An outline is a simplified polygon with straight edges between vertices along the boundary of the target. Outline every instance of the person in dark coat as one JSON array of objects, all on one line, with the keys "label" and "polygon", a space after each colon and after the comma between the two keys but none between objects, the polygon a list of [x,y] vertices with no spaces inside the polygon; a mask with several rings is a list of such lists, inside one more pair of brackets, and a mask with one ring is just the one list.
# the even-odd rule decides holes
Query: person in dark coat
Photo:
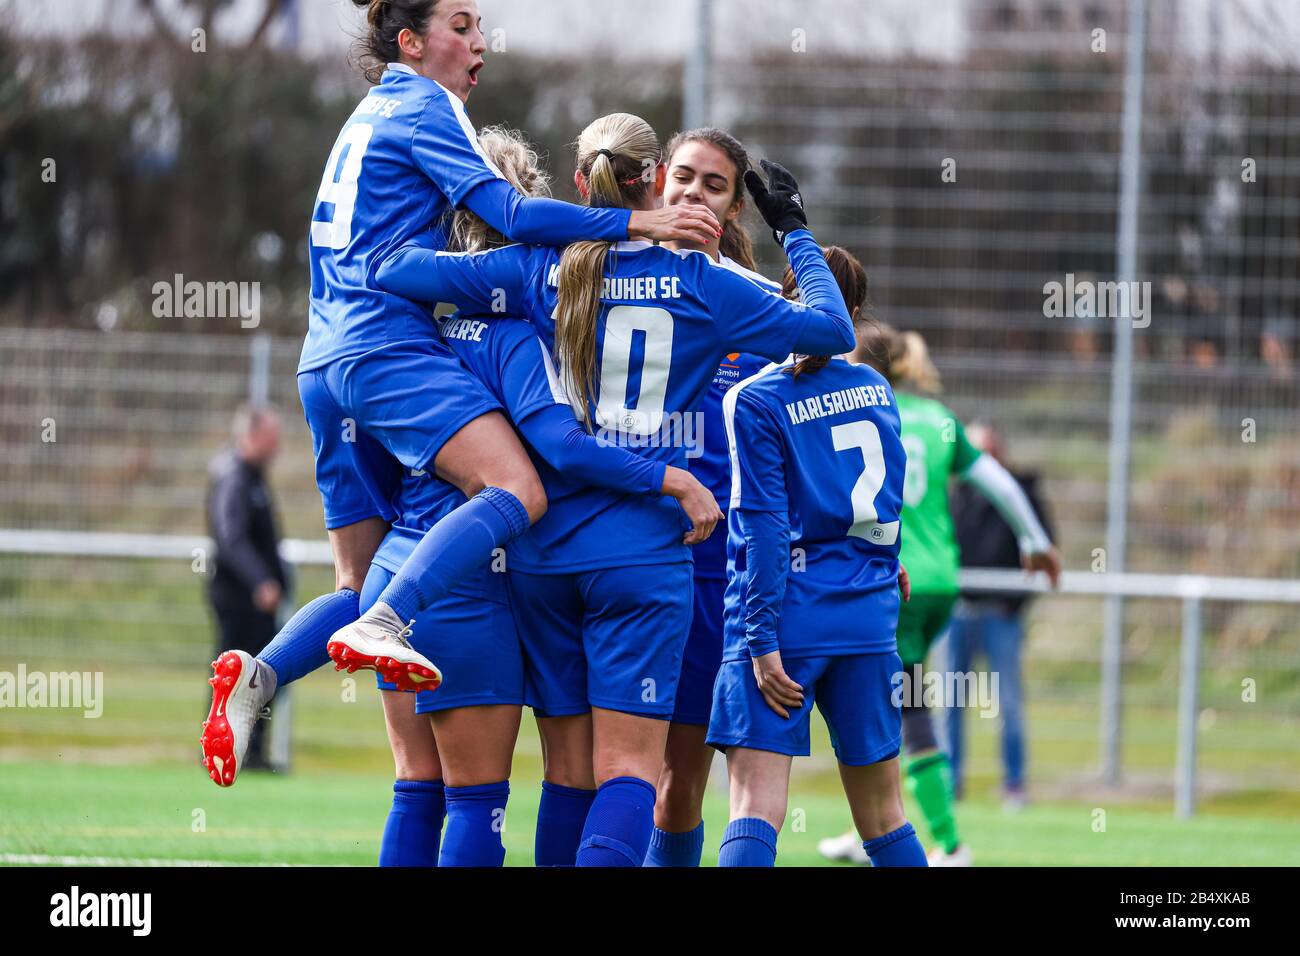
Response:
[{"label": "person in dark coat", "polygon": [[[233,422],[233,447],[224,450],[210,462],[207,507],[208,531],[214,543],[213,572],[208,585],[208,596],[217,624],[216,653],[231,649],[243,650],[255,656],[275,637],[279,606],[289,585],[288,569],[279,556],[280,539],[274,505],[267,481],[267,470],[279,451],[281,428],[278,415],[268,408],[240,408]],[[268,766],[262,724],[259,720],[250,741],[246,767]]]}]

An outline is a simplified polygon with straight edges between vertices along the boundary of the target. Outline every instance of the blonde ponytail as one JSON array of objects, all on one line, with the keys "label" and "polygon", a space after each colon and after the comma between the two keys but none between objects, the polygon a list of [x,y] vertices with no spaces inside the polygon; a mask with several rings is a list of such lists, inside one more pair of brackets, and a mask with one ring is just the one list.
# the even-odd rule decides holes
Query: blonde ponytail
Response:
[{"label": "blonde ponytail", "polygon": [[[587,402],[597,399],[597,325],[610,243],[605,241],[583,241],[570,244],[563,253],[558,266],[555,341],[555,356],[567,392],[581,420],[587,421]],[[587,181],[586,205],[600,208],[629,208],[644,197],[653,184],[661,153],[655,132],[643,119],[627,113],[614,113],[596,120],[584,130],[577,141],[577,166]]]}]

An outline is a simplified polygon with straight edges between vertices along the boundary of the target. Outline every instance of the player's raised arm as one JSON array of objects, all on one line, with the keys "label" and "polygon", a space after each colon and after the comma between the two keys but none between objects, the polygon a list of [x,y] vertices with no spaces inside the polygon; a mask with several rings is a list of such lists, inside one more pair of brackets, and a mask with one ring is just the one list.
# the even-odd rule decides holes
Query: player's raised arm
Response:
[{"label": "player's raised arm", "polygon": [[708,276],[714,287],[710,290],[723,305],[715,314],[727,317],[727,327],[718,329],[729,346],[779,360],[793,352],[806,355],[838,355],[852,350],[856,341],[851,318],[822,251],[808,228],[797,184],[787,170],[777,164],[763,161],[763,168],[769,175],[770,189],[753,170],[746,172],[745,183],[760,212],[785,250],[803,297],[801,302],[792,302],[724,269]]}]

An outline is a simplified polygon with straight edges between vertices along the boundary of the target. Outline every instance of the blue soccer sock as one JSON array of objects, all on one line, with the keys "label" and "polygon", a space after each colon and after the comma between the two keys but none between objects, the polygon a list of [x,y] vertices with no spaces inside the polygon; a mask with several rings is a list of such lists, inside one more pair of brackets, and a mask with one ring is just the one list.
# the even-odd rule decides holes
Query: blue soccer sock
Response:
[{"label": "blue soccer sock", "polygon": [[440,520],[427,532],[378,598],[404,620],[410,620],[474,571],[488,563],[493,551],[527,531],[530,523],[526,509],[514,495],[500,488],[488,487]]},{"label": "blue soccer sock", "polygon": [[906,821],[903,826],[883,836],[864,842],[863,846],[871,860],[874,867],[924,867],[928,865],[924,850],[911,824]]},{"label": "blue soccer sock", "polygon": [[257,657],[272,668],[277,676],[277,687],[282,687],[308,674],[329,662],[326,646],[330,638],[337,630],[356,621],[360,615],[358,593],[346,588],[317,598],[298,610]]},{"label": "blue soccer sock", "polygon": [[439,867],[475,866],[480,867],[501,867],[506,853],[501,839],[510,787],[507,781],[463,787],[446,787],[447,827],[439,858]]},{"label": "blue soccer sock", "polygon": [[385,867],[434,867],[438,865],[439,847],[446,806],[443,781],[413,781],[397,780],[394,785],[393,801],[382,836],[378,866]]},{"label": "blue soccer sock", "polygon": [[650,846],[643,865],[647,867],[699,867],[704,841],[704,823],[702,822],[690,831],[678,833],[665,831],[656,826],[651,837]]},{"label": "blue soccer sock", "polygon": [[548,866],[575,866],[578,848],[586,821],[597,791],[573,788],[543,781],[536,828],[535,847],[535,865],[539,867]]},{"label": "blue soccer sock", "polygon": [[645,858],[653,828],[653,812],[656,799],[656,787],[639,778],[626,776],[611,779],[599,787],[586,820],[577,856],[577,867],[640,867]]},{"label": "blue soccer sock", "polygon": [[718,867],[774,867],[776,857],[777,831],[765,820],[751,817],[731,820],[724,834],[719,853]]}]

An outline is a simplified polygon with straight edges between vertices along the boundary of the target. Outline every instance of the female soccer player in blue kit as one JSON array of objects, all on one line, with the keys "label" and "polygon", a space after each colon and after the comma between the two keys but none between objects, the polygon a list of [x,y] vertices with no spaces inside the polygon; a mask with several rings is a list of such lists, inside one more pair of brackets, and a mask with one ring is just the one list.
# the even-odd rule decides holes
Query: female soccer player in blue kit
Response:
[{"label": "female soccer player in blue kit", "polygon": [[[705,742],[714,683],[722,657],[723,594],[726,580],[726,534],[716,534],[693,548],[693,610],[666,747],[663,769],[658,780],[655,825],[645,866],[698,866],[704,845],[703,800],[715,750]],[[745,149],[736,139],[720,129],[706,128],[675,134],[666,148],[665,204],[696,203],[707,205],[724,225],[721,238],[703,246],[679,241],[662,244],[671,249],[699,249],[720,265],[776,293],[781,287],[757,273],[750,238],[740,220],[745,205],[743,177],[750,164]],[[768,359],[742,352],[729,352],[721,361],[699,412],[701,443],[689,461],[690,471],[712,490],[720,509],[725,510],[730,497],[730,469],[721,404],[726,390],[768,364]]]},{"label": "female soccer player in blue kit", "polygon": [[[749,184],[756,204],[786,249],[804,294],[804,303],[791,303],[698,253],[681,253],[640,243],[579,242],[562,249],[517,246],[476,255],[436,254],[418,240],[390,259],[377,280],[392,292],[427,301],[449,301],[464,307],[524,310],[558,358],[560,378],[587,426],[651,459],[684,463],[685,452],[671,431],[699,407],[723,354],[735,348],[778,359],[794,351],[835,355],[853,346],[852,324],[806,221],[793,177],[776,165],[767,164],[771,188],[754,175]],[[691,566],[680,509],[670,503],[580,488],[574,495],[551,496],[548,516],[510,548],[510,592],[525,647],[531,703],[545,717],[590,715],[595,750],[586,749],[597,791],[586,815],[575,860],[579,866],[641,866],[653,826],[654,796],[690,618]],[[656,135],[642,119],[615,113],[593,122],[579,137],[576,185],[592,206],[608,208],[653,209],[663,192],[665,174]],[[553,754],[547,745],[548,780]]]},{"label": "female soccer player in blue kit", "polygon": [[876,371],[836,359],[790,357],[731,387],[724,400],[732,472],[723,663],[717,679],[707,740],[728,755],[731,813],[719,854],[719,866],[772,866],[786,810],[792,756],[809,754],[809,724],[814,701],[827,722],[853,818],[868,854],[877,866],[926,866],[925,853],[904,814],[899,785],[900,710],[893,698],[893,682],[901,670],[895,635],[900,597],[899,534],[905,464],[898,413],[888,384]]},{"label": "female soccer player in blue kit", "polygon": [[[412,640],[418,650],[441,662],[447,684],[437,692],[402,693],[381,680],[386,721],[397,768],[394,798],[380,851],[381,865],[500,866],[504,857],[501,834],[524,688],[522,653],[506,597],[503,563],[495,562],[467,579],[417,617]],[[686,471],[599,442],[579,425],[558,386],[548,353],[528,322],[491,313],[476,315],[462,312],[445,319],[440,326],[446,343],[505,409],[546,476],[557,473],[627,494],[675,496],[692,522],[692,537],[707,536],[721,515],[711,493]],[[395,506],[400,514],[378,550],[360,598],[363,609],[378,596],[418,541],[441,516],[465,501],[462,492],[428,472],[407,472]],[[514,131],[488,128],[479,135],[484,152],[521,194],[543,195],[547,184],[534,150]],[[451,246],[470,252],[506,245],[507,240],[468,210],[458,210],[452,222]],[[445,811],[447,832],[438,845]]]},{"label": "female soccer player in blue kit", "polygon": [[[299,391],[313,439],[317,478],[336,567],[336,591],[301,608],[257,661],[234,650],[214,661],[213,703],[201,737],[208,773],[220,786],[234,783],[254,721],[278,687],[323,664],[322,648],[347,666],[374,669],[407,688],[436,687],[442,678],[434,664],[410,648],[408,622],[489,559],[491,552],[527,529],[547,507],[542,486],[522,446],[491,395],[464,369],[440,339],[430,311],[377,288],[374,275],[385,256],[459,207],[467,207],[504,235],[520,241],[562,243],[581,238],[626,239],[630,236],[707,241],[720,227],[708,209],[592,209],[518,194],[485,157],[463,108],[482,69],[485,44],[475,0],[353,0],[367,11],[368,28],[363,45],[374,87],[344,124],[325,167],[310,228],[311,289],[308,330],[298,370]],[[433,470],[470,499],[433,526],[361,621],[357,597],[373,554],[395,515],[390,503],[402,469]]]}]

